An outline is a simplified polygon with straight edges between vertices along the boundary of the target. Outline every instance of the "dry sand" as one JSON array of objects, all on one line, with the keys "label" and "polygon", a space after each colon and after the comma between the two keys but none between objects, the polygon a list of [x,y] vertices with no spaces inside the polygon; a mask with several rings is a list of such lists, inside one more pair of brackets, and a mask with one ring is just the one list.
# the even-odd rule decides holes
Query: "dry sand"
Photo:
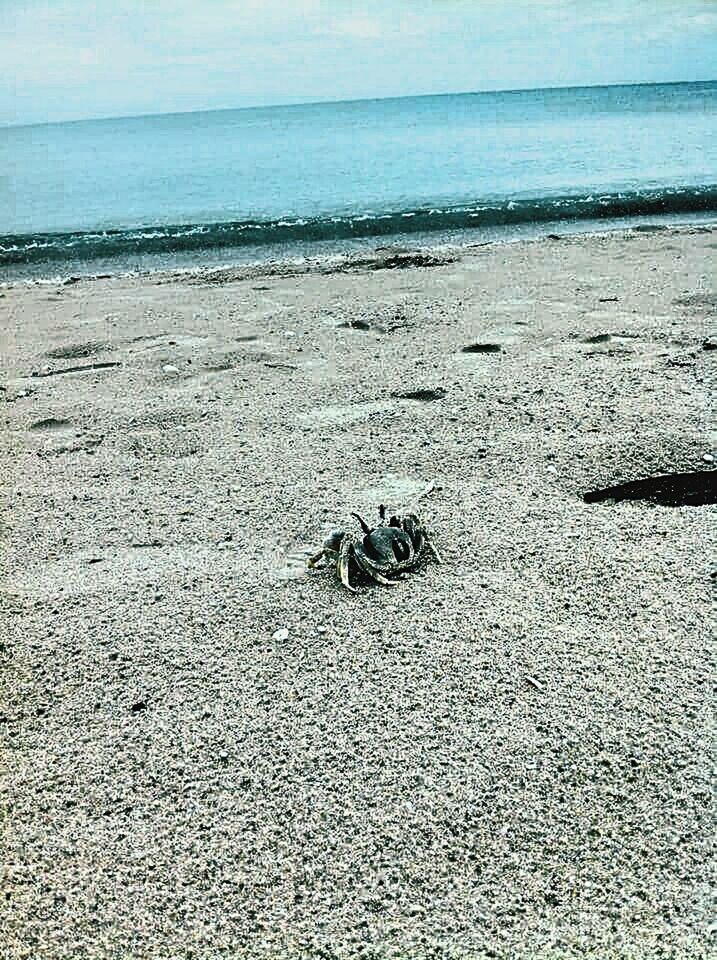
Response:
[{"label": "dry sand", "polygon": [[[669,508],[646,503],[585,505],[579,495],[590,487],[672,470],[708,469],[707,397],[717,354],[702,347],[717,308],[714,267],[717,230],[694,227],[467,248],[443,265],[408,266],[390,251],[365,261],[7,287],[1,291],[2,359],[4,869],[0,935],[4,960],[107,958],[602,958],[714,958],[708,931],[710,878],[710,563],[715,507]],[[341,589],[331,571],[306,571],[304,559],[331,527],[352,524],[350,510],[372,514],[380,501],[404,509],[431,479],[437,488],[419,504],[446,562],[427,565],[394,589],[365,586],[356,597]],[[393,394],[425,388],[446,393],[434,401],[399,399]],[[501,344],[501,353],[463,354],[475,342]]]}]

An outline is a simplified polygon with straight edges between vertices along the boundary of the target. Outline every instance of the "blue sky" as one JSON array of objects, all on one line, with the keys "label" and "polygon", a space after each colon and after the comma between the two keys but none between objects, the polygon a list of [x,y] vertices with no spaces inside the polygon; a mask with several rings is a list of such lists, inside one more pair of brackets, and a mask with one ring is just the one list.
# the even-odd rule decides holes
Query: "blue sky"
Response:
[{"label": "blue sky", "polygon": [[0,0],[0,39],[5,83],[0,86],[0,123],[20,123],[321,100],[579,84],[714,79],[717,73],[717,0],[380,0],[79,0]]}]

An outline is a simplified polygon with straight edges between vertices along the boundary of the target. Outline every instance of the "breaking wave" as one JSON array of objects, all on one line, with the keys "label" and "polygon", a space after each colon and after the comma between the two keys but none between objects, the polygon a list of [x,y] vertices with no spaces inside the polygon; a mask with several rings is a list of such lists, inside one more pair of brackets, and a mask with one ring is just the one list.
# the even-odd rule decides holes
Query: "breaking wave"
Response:
[{"label": "breaking wave", "polygon": [[717,212],[717,184],[574,196],[489,200],[459,206],[425,207],[387,212],[364,211],[353,215],[284,218],[273,220],[244,220],[203,224],[166,225],[141,228],[0,236],[0,267],[10,265],[100,259],[145,254],[167,254],[197,250],[300,243],[304,241],[329,241],[528,224]]}]

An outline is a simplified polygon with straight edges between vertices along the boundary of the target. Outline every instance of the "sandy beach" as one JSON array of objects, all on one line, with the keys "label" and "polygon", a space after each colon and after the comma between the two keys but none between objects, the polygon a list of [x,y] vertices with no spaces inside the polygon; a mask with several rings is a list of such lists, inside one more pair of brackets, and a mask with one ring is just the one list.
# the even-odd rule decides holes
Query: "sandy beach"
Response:
[{"label": "sandy beach", "polygon": [[[5,960],[160,958],[443,960],[704,959],[716,956],[710,933],[711,610],[715,506],[668,508],[645,502],[585,504],[581,495],[594,488],[662,473],[712,469],[715,440],[708,421],[708,395],[714,389],[717,228],[690,226],[429,251],[379,250],[374,257],[4,287],[0,289],[2,444],[3,880],[0,939]],[[331,569],[307,570],[306,559],[332,528],[357,529],[351,510],[374,518],[381,502],[400,512],[417,506],[443,556],[392,588],[363,584],[356,596],[342,588]]]}]

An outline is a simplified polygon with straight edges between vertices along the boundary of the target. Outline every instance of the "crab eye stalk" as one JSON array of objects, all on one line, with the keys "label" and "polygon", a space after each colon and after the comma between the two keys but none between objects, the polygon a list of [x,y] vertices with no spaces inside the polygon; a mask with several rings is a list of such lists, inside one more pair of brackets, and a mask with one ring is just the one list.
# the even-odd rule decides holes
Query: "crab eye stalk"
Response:
[{"label": "crab eye stalk", "polygon": [[357,519],[365,535],[369,535],[371,533],[371,529],[365,520],[357,513],[354,512],[350,515],[356,519]]}]

